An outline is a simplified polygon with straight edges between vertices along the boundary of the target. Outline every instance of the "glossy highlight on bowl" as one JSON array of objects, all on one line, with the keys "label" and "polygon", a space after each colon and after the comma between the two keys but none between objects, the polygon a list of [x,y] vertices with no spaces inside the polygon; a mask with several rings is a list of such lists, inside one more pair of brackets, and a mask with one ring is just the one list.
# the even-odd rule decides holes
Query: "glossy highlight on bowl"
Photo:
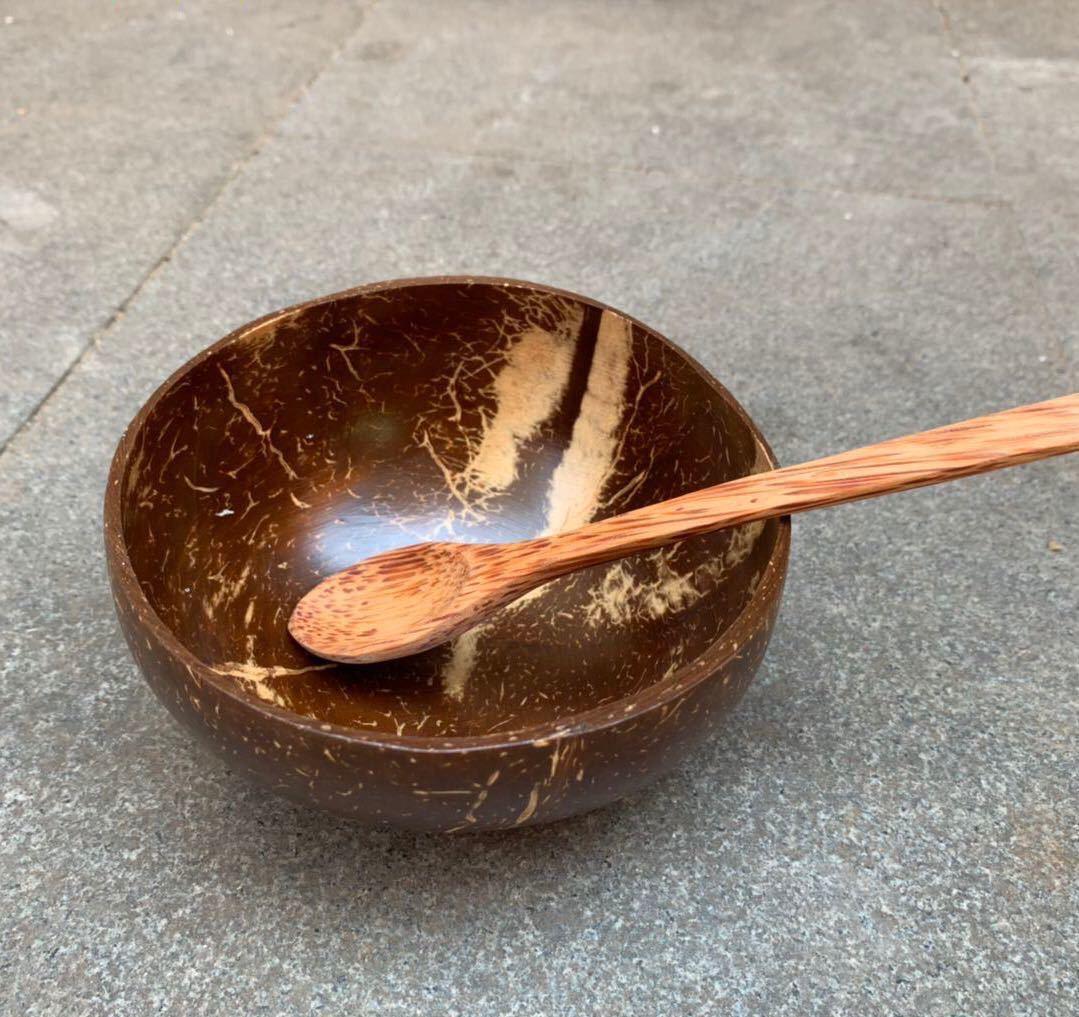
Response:
[{"label": "glossy highlight on bowl", "polygon": [[183,366],[147,401],[120,441],[109,477],[104,513],[107,559],[120,623],[141,671],[170,711],[237,770],[288,797],[371,823],[432,830],[506,828],[562,818],[620,798],[675,765],[740,697],[760,664],[778,608],[789,550],[789,520],[749,524],[555,580],[449,644],[403,660],[361,666],[332,664],[309,655],[287,635],[291,607],[319,579],[379,551],[427,540],[502,541],[552,533],[776,465],[764,438],[728,392],[684,352],[639,322],[590,299],[547,287],[504,279],[444,277],[374,284],[286,309],[239,328]]}]

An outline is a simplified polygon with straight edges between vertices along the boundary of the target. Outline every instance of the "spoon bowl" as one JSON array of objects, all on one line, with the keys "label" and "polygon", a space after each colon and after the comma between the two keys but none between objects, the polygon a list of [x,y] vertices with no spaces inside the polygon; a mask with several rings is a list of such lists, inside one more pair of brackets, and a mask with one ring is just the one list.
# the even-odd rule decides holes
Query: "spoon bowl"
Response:
[{"label": "spoon bowl", "polygon": [[[417,653],[448,640],[475,623],[475,614],[490,607],[493,600],[488,590],[468,590],[471,561],[477,545],[429,543],[398,549],[361,562],[324,580],[302,598],[289,619],[288,628],[294,639],[320,657],[342,663],[373,663]],[[389,613],[383,608],[388,602],[395,607]],[[362,643],[362,649],[354,649],[357,640]]]},{"label": "spoon bowl", "polygon": [[[368,286],[282,310],[238,329],[181,367],[147,402],[119,442],[104,505],[107,556],[120,622],[140,668],[167,707],[233,768],[283,795],[371,823],[435,830],[498,828],[554,820],[620,798],[676,764],[740,698],[760,663],[780,600],[790,541],[789,521],[777,519],[699,536],[552,580],[489,615],[481,626],[405,659],[359,664],[332,662],[306,652],[288,633],[289,612],[319,582],[369,556],[426,542],[463,544],[482,561],[483,546],[547,536],[776,466],[763,437],[731,395],[690,357],[648,327],[593,300],[534,284],[471,277],[410,280]],[[439,571],[436,556],[422,570],[428,604],[447,596],[456,575]],[[417,620],[400,616],[402,632]]]}]

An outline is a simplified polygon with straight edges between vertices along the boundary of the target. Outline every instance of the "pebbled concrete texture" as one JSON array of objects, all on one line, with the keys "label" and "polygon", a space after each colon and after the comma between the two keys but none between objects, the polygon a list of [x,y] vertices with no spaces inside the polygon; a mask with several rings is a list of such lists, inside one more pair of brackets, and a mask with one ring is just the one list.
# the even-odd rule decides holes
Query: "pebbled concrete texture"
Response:
[{"label": "pebbled concrete texture", "polygon": [[[1075,959],[1079,887],[1077,463],[1062,460],[800,518],[782,620],[758,680],[733,718],[683,771],[622,805],[557,826],[483,838],[441,839],[362,831],[253,790],[187,740],[140,681],[114,625],[100,553],[99,502],[111,449],[137,406],[172,368],[232,326],[275,307],[370,279],[455,271],[521,275],[598,296],[653,324],[702,360],[745,402],[785,462],[1075,389],[1074,253],[1066,224],[1079,213],[1068,132],[1074,25],[1066,4],[1043,2],[1022,18],[1003,5],[645,5],[415,4],[383,0],[347,29],[325,12],[300,85],[296,65],[257,61],[265,80],[247,83],[202,29],[187,40],[207,102],[176,101],[199,145],[239,168],[202,181],[221,193],[171,209],[162,238],[170,257],[155,270],[133,255],[130,272],[67,314],[84,342],[42,360],[34,329],[39,274],[63,270],[96,279],[98,254],[81,231],[68,264],[49,246],[24,252],[5,298],[16,309],[4,360],[24,424],[0,457],[0,606],[5,620],[0,661],[0,1010],[33,1014],[261,1014],[1065,1014],[1079,1006]],[[244,99],[258,143],[238,154],[219,153],[213,124],[236,90],[298,99]],[[47,37],[69,60],[86,47],[93,6]],[[235,29],[272,48],[283,24],[237,12]],[[124,143],[152,147],[154,126],[135,105]],[[87,112],[88,129],[119,145],[108,113]],[[23,155],[2,147],[0,178],[15,178]],[[98,66],[123,78],[119,53],[99,46]],[[23,119],[38,146],[64,128]],[[1015,86],[1016,75],[1048,75],[1052,87]],[[311,9],[278,3],[274,19]],[[978,61],[1007,60],[1006,76]]]},{"label": "pebbled concrete texture", "polygon": [[1044,0],[1019,8],[1002,3],[950,2],[942,6],[944,21],[957,52],[1000,184],[1000,193],[1007,196],[1017,228],[1017,239],[1029,261],[1051,328],[1074,359],[1079,348],[1079,315],[1074,295],[1079,289],[1079,257],[1074,240],[1079,224],[1075,201],[1079,186],[1079,52],[1075,44],[1076,11],[1070,5]]}]

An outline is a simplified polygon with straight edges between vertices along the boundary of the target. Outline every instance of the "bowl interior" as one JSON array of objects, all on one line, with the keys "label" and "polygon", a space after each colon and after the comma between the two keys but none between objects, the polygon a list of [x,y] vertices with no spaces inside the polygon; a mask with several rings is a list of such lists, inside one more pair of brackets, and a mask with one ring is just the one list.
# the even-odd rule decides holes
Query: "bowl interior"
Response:
[{"label": "bowl interior", "polygon": [[524,284],[424,281],[335,296],[241,330],[195,361],[158,395],[133,436],[123,484],[121,528],[139,584],[159,618],[194,656],[251,695],[320,721],[405,735],[454,736],[510,732],[619,700],[665,680],[708,648],[746,605],[777,541],[778,523],[752,524],[565,577],[527,596],[452,644],[400,661],[364,666],[330,665],[307,654],[286,633],[291,606],[319,579],[375,552],[430,539],[506,541],[565,529],[768,467],[767,454],[730,398],[684,354],[645,328],[586,300]]}]

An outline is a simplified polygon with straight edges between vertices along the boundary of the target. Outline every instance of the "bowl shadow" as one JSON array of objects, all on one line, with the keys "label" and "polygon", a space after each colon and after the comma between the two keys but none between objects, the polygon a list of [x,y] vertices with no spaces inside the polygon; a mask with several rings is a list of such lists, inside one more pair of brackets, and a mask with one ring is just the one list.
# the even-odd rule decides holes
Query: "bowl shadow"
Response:
[{"label": "bowl shadow", "polygon": [[[677,769],[639,792],[595,810],[550,824],[513,830],[450,834],[426,833],[364,827],[339,817],[288,802],[230,772],[228,782],[242,785],[230,802],[230,823],[235,837],[234,850],[259,857],[258,875],[264,886],[299,903],[326,894],[328,886],[355,891],[391,888],[398,900],[420,891],[430,903],[500,899],[504,894],[541,893],[570,878],[588,880],[623,864],[629,851],[648,865],[650,852],[659,860],[658,834],[677,828],[690,829],[717,821],[725,790],[744,781],[749,761],[723,752],[718,739],[739,736],[735,724],[730,722]],[[714,772],[717,779],[707,795],[699,795],[693,773]],[[718,751],[725,757],[717,770],[708,764]]]}]

